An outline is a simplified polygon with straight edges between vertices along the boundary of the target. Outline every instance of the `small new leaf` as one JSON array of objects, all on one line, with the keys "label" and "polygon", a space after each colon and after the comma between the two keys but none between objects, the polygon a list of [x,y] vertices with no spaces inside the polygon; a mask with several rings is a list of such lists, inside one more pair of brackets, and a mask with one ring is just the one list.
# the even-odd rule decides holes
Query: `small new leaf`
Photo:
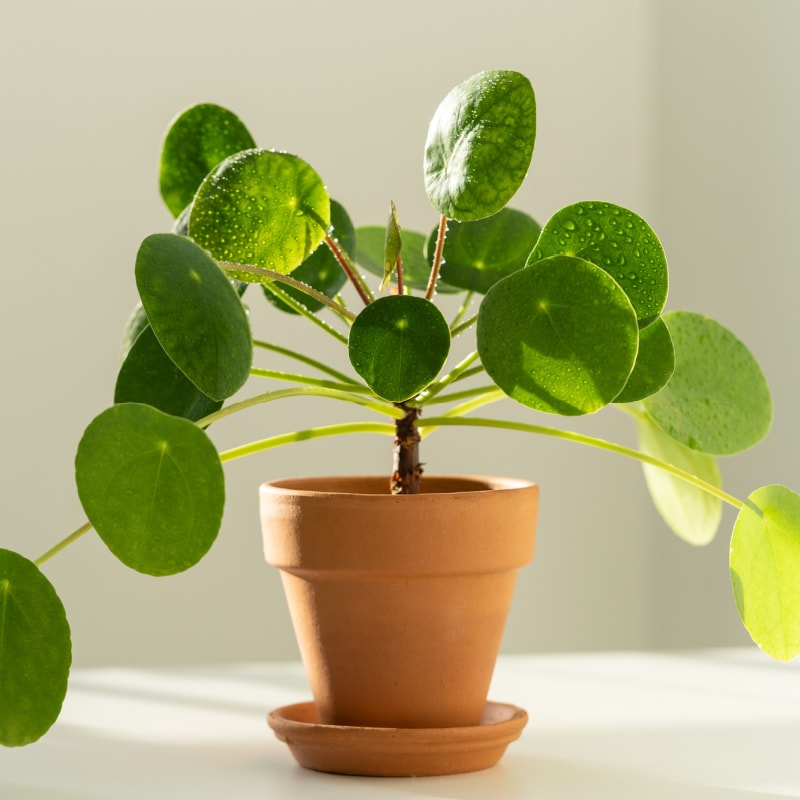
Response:
[{"label": "small new leaf", "polygon": [[402,246],[402,240],[401,231],[394,202],[392,200],[389,217],[387,225],[384,249],[384,273],[382,282],[380,288],[381,291],[385,291],[391,280],[397,266],[398,258],[401,254]]}]

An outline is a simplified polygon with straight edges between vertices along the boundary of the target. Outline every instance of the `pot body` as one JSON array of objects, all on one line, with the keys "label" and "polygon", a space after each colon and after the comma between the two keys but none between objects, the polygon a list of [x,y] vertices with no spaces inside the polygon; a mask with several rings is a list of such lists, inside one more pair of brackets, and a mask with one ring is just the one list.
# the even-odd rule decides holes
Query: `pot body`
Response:
[{"label": "pot body", "polygon": [[392,496],[385,477],[357,476],[284,480],[262,484],[260,498],[266,562],[280,569],[289,610],[321,723],[354,726],[431,728],[476,725],[481,721],[518,570],[532,559],[539,487],[526,481],[468,476],[426,476],[419,495]]}]

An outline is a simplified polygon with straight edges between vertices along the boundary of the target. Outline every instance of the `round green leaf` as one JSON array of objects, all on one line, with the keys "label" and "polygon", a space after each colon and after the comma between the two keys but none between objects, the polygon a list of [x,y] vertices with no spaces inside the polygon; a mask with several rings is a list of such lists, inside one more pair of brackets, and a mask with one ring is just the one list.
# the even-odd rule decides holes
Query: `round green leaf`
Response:
[{"label": "round green leaf", "polygon": [[[317,248],[303,263],[292,272],[292,277],[307,284],[331,298],[338,293],[348,278],[330,250],[327,246]],[[355,229],[347,212],[338,202],[330,200],[331,227],[331,234],[352,259],[355,255],[356,243]],[[317,311],[323,307],[323,303],[290,286],[281,284],[281,288],[311,311]],[[297,312],[265,288],[264,293],[268,300],[283,311],[294,314]]]},{"label": "round green leaf", "polygon": [[[541,229],[535,220],[523,212],[505,208],[490,217],[472,222],[450,221],[444,247],[441,279],[453,286],[483,294],[500,279],[525,266],[527,258],[539,236]],[[431,232],[427,242],[428,261],[432,262],[438,234],[438,227]]]},{"label": "round green leaf", "polygon": [[487,373],[503,391],[518,402],[539,410],[566,415],[591,413],[612,401],[625,385],[635,362],[638,343],[638,327],[635,313],[626,295],[615,281],[599,267],[576,257],[556,256],[537,262],[497,282],[484,297],[479,310],[477,326],[478,350]]},{"label": "round green leaf", "polygon": [[751,495],[737,517],[732,536],[730,552],[730,570],[734,595],[741,619],[756,644],[766,653],[776,659],[787,661],[800,654],[800,524],[800,496],[783,486],[773,485],[759,489]]},{"label": "round green leaf", "polygon": [[599,202],[581,202],[560,210],[545,225],[528,262],[558,254],[575,255],[600,266],[616,279],[628,295],[636,311],[641,327],[646,326],[660,314],[666,301],[668,289],[668,270],[663,248],[649,225],[640,217],[631,211],[609,203]]},{"label": "round green leaf", "polygon": [[0,549],[0,744],[7,746],[22,746],[37,740],[48,730],[59,715],[66,692],[71,659],[70,631],[64,608],[52,585],[33,562],[12,551]]},{"label": "round green leaf", "polygon": [[255,142],[242,121],[229,110],[213,104],[200,104],[187,109],[176,117],[169,126],[162,148],[160,170],[160,189],[163,198],[173,216],[177,217],[192,200],[197,189],[209,172],[227,157],[240,151],[255,148]]},{"label": "round green leaf", "polygon": [[142,331],[130,349],[117,376],[114,398],[115,403],[135,402],[151,405],[167,413],[197,421],[222,407],[222,401],[213,400],[204,394],[183,374],[166,354],[149,325]]},{"label": "round green leaf", "polygon": [[194,200],[189,223],[189,233],[196,242],[207,249],[219,260],[252,265],[287,274],[300,265],[324,240],[331,222],[329,196],[319,175],[302,159],[286,153],[254,149],[233,155],[220,164],[200,186]]},{"label": "round green leaf", "polygon": [[[643,469],[648,489],[657,510],[671,530],[682,539],[692,545],[705,545],[713,540],[722,518],[722,500],[655,466],[644,464]],[[645,416],[636,416],[637,435],[642,452],[690,473],[717,487],[721,487],[721,476],[715,457],[685,447],[666,435]]]},{"label": "round green leaf", "polygon": [[187,420],[166,414],[150,406],[130,403],[113,406],[101,413],[88,426],[79,444],[75,462],[76,482],[80,500],[91,524],[112,552],[126,565],[140,572],[158,576],[178,573],[196,564],[212,546],[220,527],[224,503],[224,478],[220,459],[214,446],[202,430]]},{"label": "round green leaf", "polygon": [[715,321],[699,314],[687,312],[671,312],[663,316],[674,344],[676,364],[673,376],[664,388],[644,401],[645,408],[654,421],[670,436],[690,448],[717,455],[729,455],[751,447],[766,435],[771,423],[772,409],[768,387],[760,367],[745,345],[727,329]]},{"label": "round green leaf", "polygon": [[438,374],[448,355],[450,344],[450,334],[448,324],[436,306],[423,298],[405,295],[394,295],[380,298],[364,308],[351,326],[349,341],[349,356],[354,369],[379,396],[387,400],[399,402],[409,399],[426,387]]},{"label": "round green leaf", "polygon": [[520,73],[502,70],[479,73],[451,90],[438,107],[430,124],[425,149],[424,168],[426,189],[431,203],[442,215],[459,220],[473,220],[492,215],[505,206],[523,182],[531,162],[536,130],[536,106],[534,93],[529,80]]},{"label": "round green leaf", "polygon": [[[410,289],[425,290],[430,276],[431,262],[425,256],[426,237],[420,233],[403,229],[402,234],[402,244],[401,248],[404,282]],[[356,229],[356,260],[359,265],[372,274],[384,277],[386,227],[378,226],[361,226]],[[437,285],[437,290],[441,293],[459,291],[448,286],[445,281],[440,280]]]},{"label": "round green leaf", "polygon": [[640,400],[653,394],[665,386],[674,372],[675,364],[675,356],[674,349],[669,331],[662,318],[658,318],[640,332],[639,347],[636,363],[633,371],[621,393],[614,399],[615,403],[628,403]]},{"label": "round green leaf", "polygon": [[144,240],[138,252],[136,263],[136,282],[145,312],[156,337],[169,357],[197,388],[213,400],[222,400],[234,394],[248,378],[252,360],[252,340],[246,312],[236,291],[227,277],[211,257],[189,239],[173,234],[154,234]]}]

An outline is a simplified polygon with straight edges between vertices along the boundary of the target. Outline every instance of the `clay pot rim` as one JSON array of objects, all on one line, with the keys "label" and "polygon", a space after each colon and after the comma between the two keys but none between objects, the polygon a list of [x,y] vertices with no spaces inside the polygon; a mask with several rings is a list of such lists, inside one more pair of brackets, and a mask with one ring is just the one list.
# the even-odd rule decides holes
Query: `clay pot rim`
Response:
[{"label": "clay pot rim", "polygon": [[[349,496],[363,498],[376,498],[393,497],[404,502],[419,502],[432,496],[460,495],[487,492],[524,489],[536,486],[534,482],[524,478],[461,474],[440,474],[426,475],[422,482],[422,491],[415,495],[391,495],[388,488],[389,482],[387,475],[321,475],[275,479],[263,483],[260,488],[261,493],[281,495],[289,494],[304,497],[335,496]],[[366,487],[358,491],[345,488],[347,485]]]}]

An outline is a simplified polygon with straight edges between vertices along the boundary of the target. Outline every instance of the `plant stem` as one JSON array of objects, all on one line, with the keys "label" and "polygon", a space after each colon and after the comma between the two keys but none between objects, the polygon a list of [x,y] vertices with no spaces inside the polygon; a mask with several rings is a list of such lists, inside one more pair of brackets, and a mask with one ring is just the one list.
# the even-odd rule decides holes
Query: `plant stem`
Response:
[{"label": "plant stem", "polygon": [[[441,378],[430,385],[415,398],[415,404],[421,406],[428,402],[450,384],[464,377],[466,377],[467,373],[476,374],[468,369],[478,358],[478,352],[474,351],[469,354],[448,373]],[[480,367],[475,372],[481,371],[484,368]]]},{"label": "plant stem", "polygon": [[468,291],[462,303],[452,321],[450,325],[451,336],[453,336],[453,331],[457,329],[461,321],[465,315],[474,295],[474,291]]},{"label": "plant stem", "polygon": [[[346,336],[335,329],[317,315],[278,286],[271,284],[263,284],[265,290],[268,291],[299,314],[307,319],[319,327],[324,331],[345,345],[348,340]],[[350,311],[345,309],[334,303],[333,305],[337,307],[341,310],[345,310],[349,316],[344,317],[347,322],[351,322],[355,318]]]},{"label": "plant stem", "polygon": [[255,281],[269,288],[269,283],[275,281],[289,285],[320,302],[350,322],[356,317],[352,312],[333,301],[325,295],[307,284],[289,276],[264,268],[231,262],[220,262],[221,266],[235,278],[237,274],[269,279],[268,283],[262,280]]},{"label": "plant stem", "polygon": [[435,251],[429,279],[426,290],[425,298],[431,301],[435,293],[442,262],[444,245],[446,236],[448,219],[444,214],[440,218]]},{"label": "plant stem", "polygon": [[219,454],[221,461],[225,462],[283,445],[308,440],[332,436],[359,433],[373,433],[392,436],[395,431],[394,425],[389,423],[357,422],[359,423],[342,423],[328,426],[324,426],[275,436],[225,451]]},{"label": "plant stem", "polygon": [[253,346],[272,351],[306,364],[313,367],[326,374],[344,383],[351,383],[351,377],[330,367],[323,363],[303,354],[278,345],[259,340],[253,340]]},{"label": "plant stem", "polygon": [[[493,385],[474,387],[445,395],[438,395],[435,397],[427,399],[425,405],[446,403],[487,394],[498,395],[500,396],[492,399],[501,399],[508,396],[501,391],[498,392],[497,387]],[[446,416],[456,416],[459,414],[452,414],[447,411]]]},{"label": "plant stem", "polygon": [[416,424],[420,412],[418,408],[405,405],[397,402],[396,407],[403,412],[403,416],[395,420],[395,434],[393,446],[393,469],[390,485],[390,490],[393,495],[418,494],[423,470],[419,460],[419,450],[420,434]]},{"label": "plant stem", "polygon": [[55,555],[56,555],[69,545],[81,537],[92,529],[92,525],[88,521],[75,531],[53,547],[38,558],[33,562],[38,568]]},{"label": "plant stem", "polygon": [[365,305],[369,305],[374,299],[369,289],[361,279],[346,253],[329,234],[325,239],[325,243],[329,248],[347,277],[353,285]]},{"label": "plant stem", "polygon": [[622,446],[599,438],[553,428],[511,421],[480,418],[465,418],[441,416],[417,421],[417,426],[421,428],[448,426],[468,426],[506,429],[558,438],[601,449],[631,458],[658,468],[716,497],[737,509],[742,509],[746,503],[686,471],[634,449]]},{"label": "plant stem", "polygon": [[365,385],[356,383],[349,380],[338,382],[283,371],[252,367],[250,371],[251,376],[283,381],[293,382],[302,384],[367,395],[376,398],[375,394]]},{"label": "plant stem", "polygon": [[398,253],[396,261],[397,290],[397,295],[403,295],[404,291],[403,268],[402,253]]},{"label": "plant stem", "polygon": [[305,386],[275,391],[261,394],[227,406],[197,421],[198,427],[204,428],[227,417],[246,409],[262,404],[286,398],[308,396],[320,396],[332,399],[336,399],[362,406],[386,416],[394,417],[401,416],[402,412],[397,411],[391,403],[374,398],[366,398],[358,394],[321,387],[311,386]]},{"label": "plant stem", "polygon": [[451,337],[455,338],[472,326],[477,320],[477,314],[476,314],[466,320],[462,323],[456,326],[451,329]]}]

